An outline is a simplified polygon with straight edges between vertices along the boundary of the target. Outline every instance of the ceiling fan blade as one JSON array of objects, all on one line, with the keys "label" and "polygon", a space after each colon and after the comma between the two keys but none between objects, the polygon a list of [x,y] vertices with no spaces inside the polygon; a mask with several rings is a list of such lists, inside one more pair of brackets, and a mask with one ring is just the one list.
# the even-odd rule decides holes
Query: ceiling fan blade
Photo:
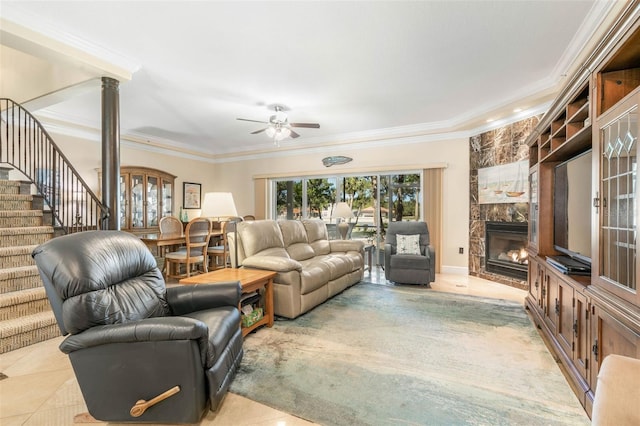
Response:
[{"label": "ceiling fan blade", "polygon": [[251,134],[257,134],[265,131],[268,128],[264,128],[250,133]]},{"label": "ceiling fan blade", "polygon": [[290,123],[288,124],[292,127],[311,128],[320,128],[320,125],[317,123]]},{"label": "ceiling fan blade", "polygon": [[241,118],[237,118],[237,120],[243,121],[254,122],[266,124],[270,124],[268,122],[255,120]]},{"label": "ceiling fan blade", "polygon": [[290,129],[291,132],[290,135],[291,138],[296,138],[300,136],[299,134],[294,131]]}]

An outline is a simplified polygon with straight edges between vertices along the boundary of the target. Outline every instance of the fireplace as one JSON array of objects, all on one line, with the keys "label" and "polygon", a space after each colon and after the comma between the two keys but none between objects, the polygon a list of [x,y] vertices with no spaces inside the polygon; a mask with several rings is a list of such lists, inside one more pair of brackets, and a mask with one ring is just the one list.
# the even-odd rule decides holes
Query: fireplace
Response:
[{"label": "fireplace", "polygon": [[526,250],[527,238],[527,223],[513,222],[486,222],[485,243],[485,271],[491,272],[518,279],[527,280],[528,259]]}]

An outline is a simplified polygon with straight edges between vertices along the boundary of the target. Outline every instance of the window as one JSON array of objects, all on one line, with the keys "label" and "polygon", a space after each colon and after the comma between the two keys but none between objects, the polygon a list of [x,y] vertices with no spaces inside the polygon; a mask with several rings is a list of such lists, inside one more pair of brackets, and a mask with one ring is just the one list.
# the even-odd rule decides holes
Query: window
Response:
[{"label": "window", "polygon": [[418,172],[410,173],[401,173],[366,175],[346,175],[327,177],[301,177],[285,180],[272,180],[274,210],[271,215],[277,219],[321,218],[326,224],[331,238],[338,238],[335,228],[336,220],[331,216],[337,202],[344,201],[350,205],[355,216],[350,221],[350,238],[361,239],[377,246],[383,245],[385,230],[389,221],[408,220],[421,220],[421,206],[422,202],[421,185],[422,174]]}]

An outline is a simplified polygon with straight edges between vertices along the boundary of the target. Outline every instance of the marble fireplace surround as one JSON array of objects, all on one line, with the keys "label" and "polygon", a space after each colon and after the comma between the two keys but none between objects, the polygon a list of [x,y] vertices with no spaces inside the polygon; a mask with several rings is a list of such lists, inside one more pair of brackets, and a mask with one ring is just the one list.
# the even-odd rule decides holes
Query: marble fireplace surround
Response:
[{"label": "marble fireplace surround", "polygon": [[528,223],[528,203],[484,204],[478,204],[478,169],[511,163],[528,159],[529,151],[525,141],[528,136],[540,120],[541,116],[535,116],[471,137],[469,142],[470,150],[470,201],[469,224],[470,233],[469,240],[469,274],[518,288],[527,289],[527,281],[514,278],[486,271],[485,232],[487,222],[519,222]]}]

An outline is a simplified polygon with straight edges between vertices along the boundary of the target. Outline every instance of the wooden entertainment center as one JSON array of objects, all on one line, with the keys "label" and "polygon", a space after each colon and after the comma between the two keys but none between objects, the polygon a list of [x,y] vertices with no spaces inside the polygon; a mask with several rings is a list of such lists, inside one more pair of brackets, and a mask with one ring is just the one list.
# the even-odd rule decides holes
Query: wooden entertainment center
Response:
[{"label": "wooden entertainment center", "polygon": [[[569,383],[587,412],[591,416],[598,371],[604,358],[613,353],[640,359],[640,296],[637,285],[640,268],[637,256],[637,226],[640,221],[640,199],[638,195],[637,170],[640,100],[640,1],[630,1],[578,72],[573,76],[527,140],[530,150],[530,206],[528,250],[529,254],[529,291],[525,303],[554,356],[560,361]],[[553,196],[558,166],[591,150],[591,182],[584,185],[590,192],[591,208],[583,213],[591,224],[583,227],[583,233],[590,237],[591,275],[574,275],[551,264],[548,258],[575,253],[560,251],[554,230],[572,226],[554,207],[559,205],[558,195]],[[571,197],[563,203],[570,206]]]}]

